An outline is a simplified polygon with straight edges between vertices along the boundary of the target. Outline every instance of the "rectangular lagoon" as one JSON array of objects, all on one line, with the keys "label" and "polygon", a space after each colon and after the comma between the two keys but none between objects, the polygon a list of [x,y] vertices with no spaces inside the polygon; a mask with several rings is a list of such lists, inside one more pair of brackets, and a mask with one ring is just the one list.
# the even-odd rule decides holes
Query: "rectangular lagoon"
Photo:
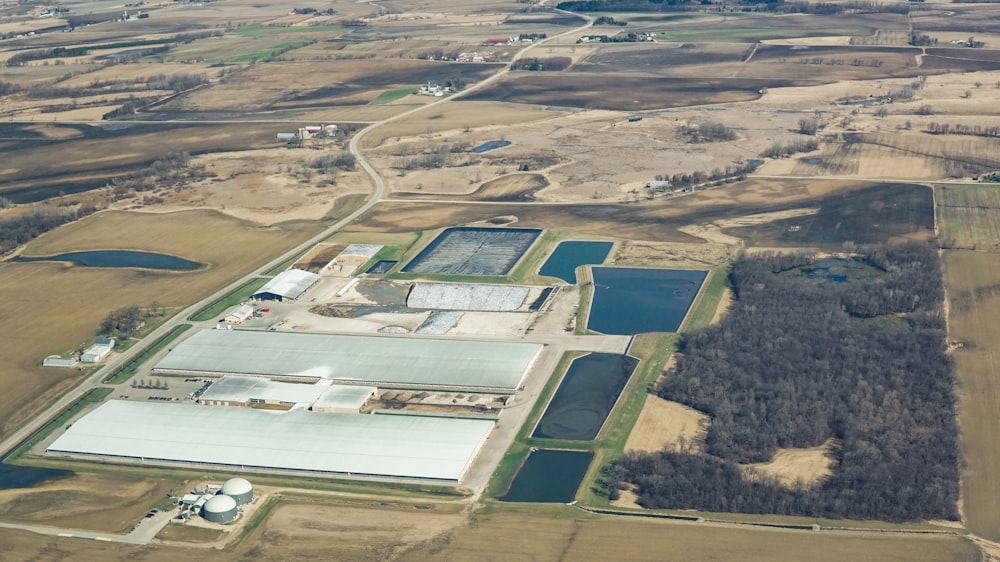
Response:
[{"label": "rectangular lagoon", "polygon": [[709,272],[702,270],[689,270],[638,268],[592,267],[594,292],[587,324],[588,329],[605,334],[616,335],[629,335],[652,332],[677,332]]},{"label": "rectangular lagoon", "polygon": [[603,263],[613,247],[613,242],[575,241],[564,241],[558,244],[539,271],[539,275],[559,278],[574,285],[577,281],[576,268],[583,265],[597,265]]},{"label": "rectangular lagoon", "polygon": [[401,272],[410,273],[497,276],[507,275],[541,233],[540,229],[453,227],[445,230],[403,268]]},{"label": "rectangular lagoon", "polygon": [[568,503],[573,501],[593,457],[593,453],[588,451],[548,450],[543,449],[532,451],[516,475],[508,491],[499,500],[509,502],[533,502]]}]

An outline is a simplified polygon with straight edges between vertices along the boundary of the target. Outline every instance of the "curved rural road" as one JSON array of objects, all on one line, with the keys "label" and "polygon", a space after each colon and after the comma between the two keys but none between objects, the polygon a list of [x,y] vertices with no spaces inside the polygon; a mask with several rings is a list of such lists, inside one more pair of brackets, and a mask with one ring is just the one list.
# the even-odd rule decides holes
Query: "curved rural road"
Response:
[{"label": "curved rural road", "polygon": [[[385,184],[379,173],[365,158],[360,149],[360,142],[371,130],[428,109],[454,100],[492,84],[510,72],[511,65],[507,64],[500,71],[463,91],[376,122],[356,133],[348,145],[349,152],[354,155],[357,163],[371,178],[374,184],[374,192],[362,206],[326,229],[206,297],[182,310],[146,336],[143,341],[110,360],[101,368],[86,378],[19,428],[8,435],[0,442],[0,459],[29,437],[46,423],[94,388],[98,387],[102,379],[143,351],[150,344],[177,326],[186,323],[188,317],[208,305],[224,297],[247,282],[325,240],[366,213],[383,199]],[[593,19],[583,15],[586,21],[584,25],[532,44],[519,51],[513,60],[518,60],[530,51],[548,42],[593,26]]]}]

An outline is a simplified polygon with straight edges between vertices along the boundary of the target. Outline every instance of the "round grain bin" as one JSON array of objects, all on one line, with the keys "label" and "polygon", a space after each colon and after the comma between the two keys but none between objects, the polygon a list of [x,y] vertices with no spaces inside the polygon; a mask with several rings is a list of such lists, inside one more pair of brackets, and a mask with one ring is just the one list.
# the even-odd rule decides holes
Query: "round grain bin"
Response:
[{"label": "round grain bin", "polygon": [[253,497],[253,489],[251,483],[247,480],[243,478],[233,478],[226,481],[221,488],[221,493],[234,499],[238,505],[243,505],[249,503]]},{"label": "round grain bin", "polygon": [[219,523],[228,523],[232,521],[236,518],[238,511],[236,500],[229,496],[220,494],[213,497],[206,502],[202,508],[202,517],[208,521]]}]

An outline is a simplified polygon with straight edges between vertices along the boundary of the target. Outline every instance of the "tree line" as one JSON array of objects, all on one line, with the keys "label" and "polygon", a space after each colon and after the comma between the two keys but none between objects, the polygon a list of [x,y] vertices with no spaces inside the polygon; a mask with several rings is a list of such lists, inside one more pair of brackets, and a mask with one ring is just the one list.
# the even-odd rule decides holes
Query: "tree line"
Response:
[{"label": "tree line", "polygon": [[926,127],[925,132],[931,134],[947,135],[947,134],[976,136],[980,137],[995,138],[1000,137],[1000,126],[990,126],[986,127],[979,125],[954,124],[931,122]]},{"label": "tree line", "polygon": [[73,207],[34,209],[23,215],[7,217],[0,219],[0,255],[6,254],[46,232],[68,223],[92,214],[98,209],[92,205],[81,205]]},{"label": "tree line", "polygon": [[[665,374],[658,396],[691,406],[712,416],[704,455],[675,453],[625,455],[608,471],[611,482],[634,484],[644,507],[787,514],[821,517],[871,518],[894,521],[957,517],[959,446],[956,421],[953,365],[945,350],[945,325],[941,310],[943,291],[940,263],[933,247],[913,244],[894,247],[865,247],[854,260],[840,263],[844,279],[822,274],[824,265],[810,254],[741,256],[732,267],[730,276],[736,299],[728,315],[718,324],[684,338],[675,368]],[[746,480],[737,464],[768,461],[778,448],[816,447],[832,437],[837,439],[832,474],[817,486],[785,488],[765,477]]]}]

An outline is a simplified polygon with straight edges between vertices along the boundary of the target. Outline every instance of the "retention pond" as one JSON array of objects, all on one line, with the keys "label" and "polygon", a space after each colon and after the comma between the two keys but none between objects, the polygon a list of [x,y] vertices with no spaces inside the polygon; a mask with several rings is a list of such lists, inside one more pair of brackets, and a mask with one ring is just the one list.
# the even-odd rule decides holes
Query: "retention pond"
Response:
[{"label": "retention pond", "polygon": [[18,256],[11,261],[18,262],[57,261],[69,261],[83,266],[96,267],[117,268],[126,267],[171,270],[191,270],[199,268],[200,264],[174,256],[156,253],[122,250],[101,250],[99,251],[87,251],[66,253],[52,256],[32,257]]},{"label": "retention pond", "polygon": [[559,244],[539,270],[539,275],[559,278],[574,285],[577,281],[576,268],[583,265],[594,265],[603,263],[613,246],[613,242],[573,241],[564,241]]},{"label": "retention pond", "polygon": [[638,363],[637,359],[623,355],[603,353],[594,353],[575,359],[572,363],[535,429],[531,437],[571,440],[592,440],[597,436]]},{"label": "retention pond", "polygon": [[593,453],[588,451],[546,450],[546,449],[532,451],[516,475],[507,493],[501,497],[501,501],[514,502],[535,502],[568,503],[574,500],[578,489],[593,457]]},{"label": "retention pond", "polygon": [[587,324],[588,329],[605,334],[628,335],[652,332],[674,332],[678,330],[707,275],[707,271],[695,270],[595,267],[592,270],[594,292]]}]

